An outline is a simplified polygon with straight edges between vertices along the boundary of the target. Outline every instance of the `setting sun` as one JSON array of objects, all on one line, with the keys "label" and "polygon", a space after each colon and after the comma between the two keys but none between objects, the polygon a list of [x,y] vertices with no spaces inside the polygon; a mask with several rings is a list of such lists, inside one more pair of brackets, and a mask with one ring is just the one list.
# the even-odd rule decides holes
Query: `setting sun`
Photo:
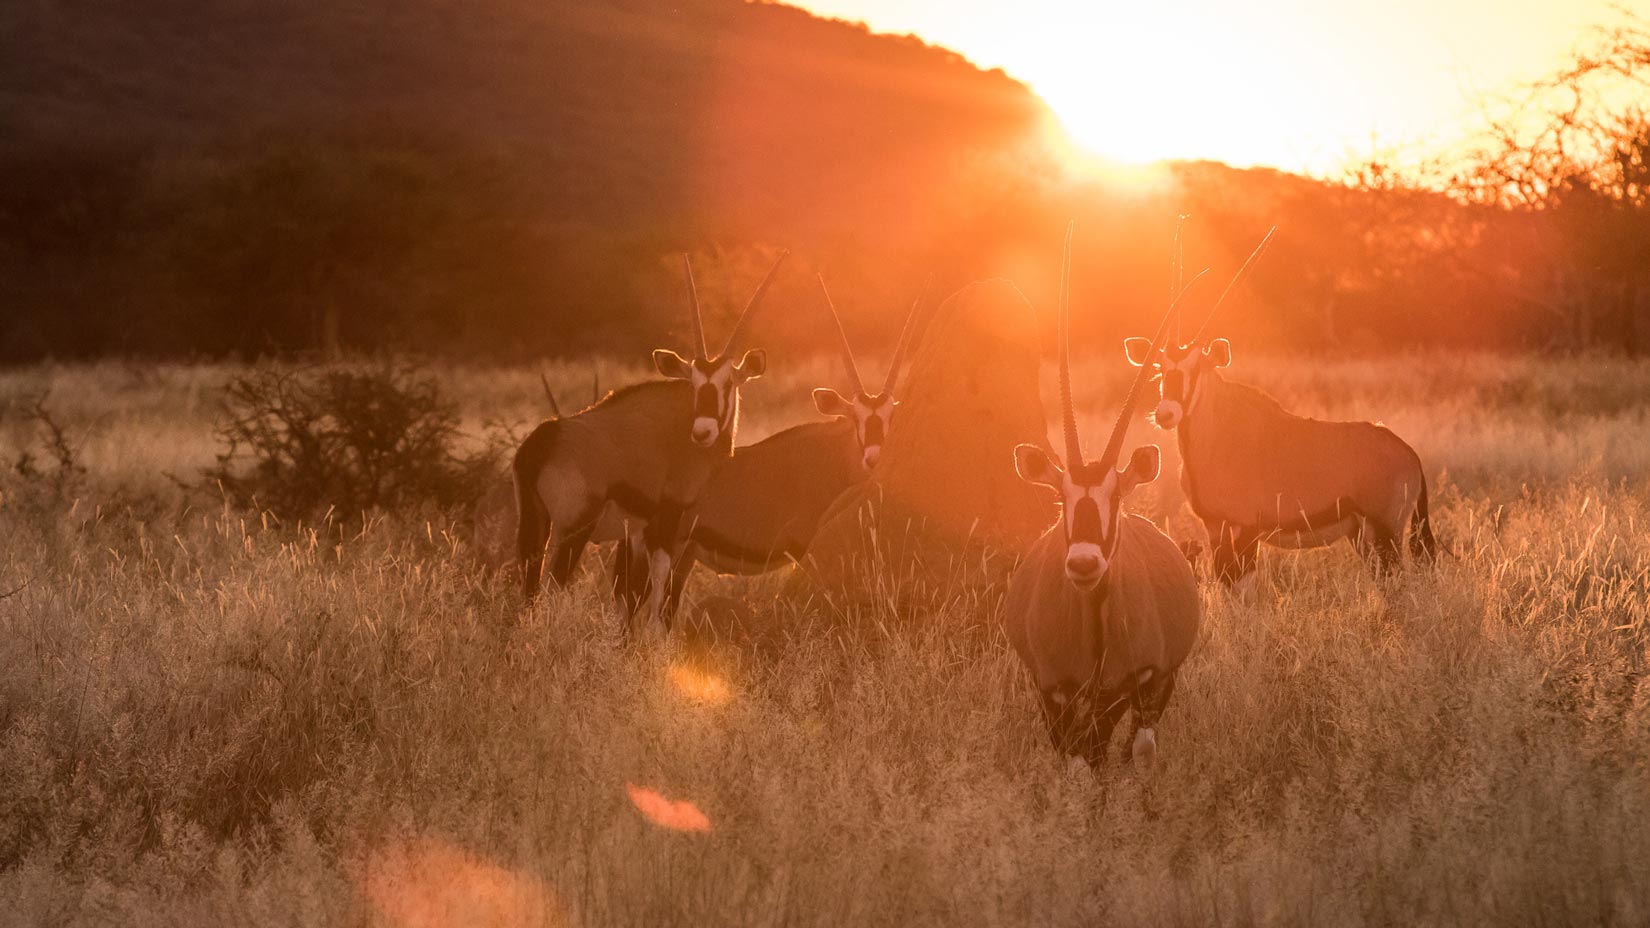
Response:
[{"label": "setting sun", "polygon": [[1477,113],[1481,99],[1548,72],[1589,27],[1620,20],[1622,10],[1650,11],[1646,0],[1617,4],[1596,0],[1573,3],[1404,0],[1375,12],[1363,6],[1272,0],[1243,5],[1200,0],[1155,4],[1095,4],[1048,0],[1008,4],[922,0],[806,0],[802,5],[821,14],[862,21],[875,31],[906,33],[955,49],[983,67],[1000,67],[1044,98],[1075,142],[1106,158],[1135,163],[1163,159],[1203,159],[1321,173],[1337,170],[1347,159],[1383,145],[1450,145]]}]

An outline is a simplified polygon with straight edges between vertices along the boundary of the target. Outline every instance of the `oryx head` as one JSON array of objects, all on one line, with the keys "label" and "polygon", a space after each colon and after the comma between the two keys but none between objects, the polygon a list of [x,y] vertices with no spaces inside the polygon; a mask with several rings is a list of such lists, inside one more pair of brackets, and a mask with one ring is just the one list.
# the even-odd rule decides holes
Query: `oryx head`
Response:
[{"label": "oryx head", "polygon": [[[1137,397],[1145,379],[1144,369],[1136,377],[1126,397],[1103,454],[1097,461],[1083,460],[1072,398],[1069,353],[1069,273],[1071,230],[1068,225],[1058,312],[1059,374],[1066,466],[1063,470],[1041,447],[1024,443],[1015,448],[1015,468],[1022,479],[1052,487],[1060,494],[1063,532],[1066,545],[1064,567],[1067,578],[1080,592],[1094,590],[1105,578],[1115,556],[1119,537],[1122,500],[1137,486],[1155,480],[1160,468],[1160,451],[1154,444],[1136,449],[1123,469],[1116,466]],[[1160,342],[1168,325],[1166,316],[1153,343]]]},{"label": "oryx head", "polygon": [[898,403],[893,394],[897,378],[921,301],[920,295],[909,312],[896,345],[884,384],[878,393],[868,392],[860,377],[851,347],[821,275],[820,284],[838,333],[845,366],[853,383],[853,394],[851,399],[827,388],[816,388],[812,393],[817,410],[824,415],[842,418],[854,424],[863,467],[869,472],[879,463],[882,447],[890,431],[892,417]]},{"label": "oryx head", "polygon": [[711,448],[725,435],[731,436],[738,410],[738,386],[762,375],[766,367],[766,353],[760,349],[747,350],[736,362],[734,358],[749,319],[765,294],[775,273],[789,253],[782,251],[743,310],[721,351],[713,355],[707,347],[696,289],[688,257],[684,253],[683,262],[690,299],[697,354],[688,360],[668,349],[656,349],[652,356],[656,368],[664,377],[689,381],[692,388],[693,405],[690,440],[701,448]]},{"label": "oryx head", "polygon": [[1161,345],[1142,337],[1125,338],[1125,350],[1129,363],[1141,369],[1159,383],[1159,400],[1153,414],[1155,425],[1166,430],[1174,429],[1191,414],[1202,395],[1202,387],[1209,372],[1225,367],[1231,363],[1231,347],[1225,338],[1204,339],[1203,334],[1222,302],[1266,247],[1275,233],[1275,227],[1260,242],[1219,297],[1199,328],[1188,341],[1181,342],[1179,309],[1171,311],[1174,320],[1173,337]]},{"label": "oryx head", "polygon": [[1125,350],[1130,363],[1147,371],[1159,385],[1159,400],[1153,413],[1153,421],[1160,428],[1171,431],[1191,412],[1201,395],[1200,390],[1206,372],[1227,366],[1231,361],[1230,346],[1225,338],[1217,338],[1201,344],[1196,341],[1183,345],[1168,343],[1153,353],[1150,340],[1142,337],[1132,337],[1125,340]]}]

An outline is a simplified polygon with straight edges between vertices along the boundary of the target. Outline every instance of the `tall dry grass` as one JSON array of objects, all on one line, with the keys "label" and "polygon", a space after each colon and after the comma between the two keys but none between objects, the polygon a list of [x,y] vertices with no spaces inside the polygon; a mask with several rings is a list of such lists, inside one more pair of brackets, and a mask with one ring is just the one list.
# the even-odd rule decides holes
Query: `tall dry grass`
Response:
[{"label": "tall dry grass", "polygon": [[[1378,416],[1415,444],[1429,468],[1441,534],[1459,555],[1385,583],[1369,577],[1349,550],[1269,554],[1252,602],[1205,589],[1206,626],[1162,727],[1160,769],[1149,781],[1123,766],[1092,775],[1053,756],[1026,681],[986,599],[965,590],[932,615],[881,614],[848,628],[807,604],[776,602],[780,581],[698,578],[690,594],[749,602],[761,644],[622,646],[595,572],[524,614],[514,589],[474,569],[458,518],[394,513],[283,525],[176,491],[160,470],[186,475],[210,461],[213,391],[228,369],[118,365],[23,370],[0,376],[0,399],[53,386],[52,403],[91,468],[77,503],[8,482],[1,514],[0,599],[0,898],[16,924],[1110,924],[1185,925],[1641,924],[1650,919],[1650,695],[1642,685],[1650,620],[1650,366],[1639,362],[1420,356],[1374,362],[1238,361],[1232,372],[1312,414]],[[447,368],[441,375],[472,424],[541,414],[537,372]],[[806,386],[837,373],[821,360],[750,388],[748,438],[805,418]],[[1128,373],[1108,357],[1079,370],[1087,414],[1102,421]],[[1141,502],[1183,538],[1190,529],[1172,480],[1161,480]],[[587,367],[555,368],[557,392],[588,389]],[[0,450],[29,439],[27,422],[0,420]]]}]

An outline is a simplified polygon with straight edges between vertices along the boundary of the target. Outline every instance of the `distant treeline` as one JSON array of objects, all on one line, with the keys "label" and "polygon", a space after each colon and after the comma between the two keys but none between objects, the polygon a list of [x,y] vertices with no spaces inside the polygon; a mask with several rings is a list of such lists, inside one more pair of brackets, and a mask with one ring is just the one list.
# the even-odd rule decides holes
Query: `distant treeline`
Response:
[{"label": "distant treeline", "polygon": [[706,0],[663,6],[638,0],[503,0],[458,6],[433,0],[361,0],[340,6],[304,0],[160,0],[138,6],[94,0],[11,6],[0,20],[0,168],[0,361],[116,354],[173,356],[386,349],[500,357],[632,350],[687,337],[677,251],[692,251],[710,314],[733,313],[779,246],[795,253],[762,326],[777,349],[817,348],[824,333],[814,271],[825,273],[853,334],[883,345],[928,276],[933,299],[976,277],[1009,276],[1041,307],[1052,297],[1060,234],[1068,217],[1079,222],[1075,299],[1082,339],[1136,332],[1166,299],[1173,217],[1189,212],[1187,263],[1215,267],[1205,301],[1271,224],[1281,227],[1273,249],[1224,320],[1257,345],[1365,350],[1416,345],[1600,345],[1650,352],[1650,236],[1630,150],[1620,185],[1548,184],[1552,197],[1516,201],[1481,176],[1423,185],[1371,168],[1342,184],[1205,163],[1174,164],[1145,184],[1090,177],[1066,164],[1043,104],[1000,72],[981,72],[949,52],[778,6]]}]

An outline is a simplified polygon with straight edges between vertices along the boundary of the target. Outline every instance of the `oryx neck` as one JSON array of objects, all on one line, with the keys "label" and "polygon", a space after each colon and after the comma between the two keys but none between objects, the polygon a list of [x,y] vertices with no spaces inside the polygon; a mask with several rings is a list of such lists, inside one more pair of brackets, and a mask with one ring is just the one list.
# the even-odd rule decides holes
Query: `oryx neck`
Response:
[{"label": "oryx neck", "polygon": [[1107,627],[1115,598],[1111,594],[1115,570],[1108,570],[1094,589],[1078,593],[1083,623],[1093,638],[1092,653],[1095,659],[1095,678],[1100,680],[1107,657]]},{"label": "oryx neck", "polygon": [[1194,432],[1200,438],[1205,437],[1210,431],[1225,383],[1219,371],[1211,368],[1202,372],[1192,384],[1192,392],[1188,397],[1183,419],[1177,428],[1179,444],[1183,457],[1193,439]]}]

